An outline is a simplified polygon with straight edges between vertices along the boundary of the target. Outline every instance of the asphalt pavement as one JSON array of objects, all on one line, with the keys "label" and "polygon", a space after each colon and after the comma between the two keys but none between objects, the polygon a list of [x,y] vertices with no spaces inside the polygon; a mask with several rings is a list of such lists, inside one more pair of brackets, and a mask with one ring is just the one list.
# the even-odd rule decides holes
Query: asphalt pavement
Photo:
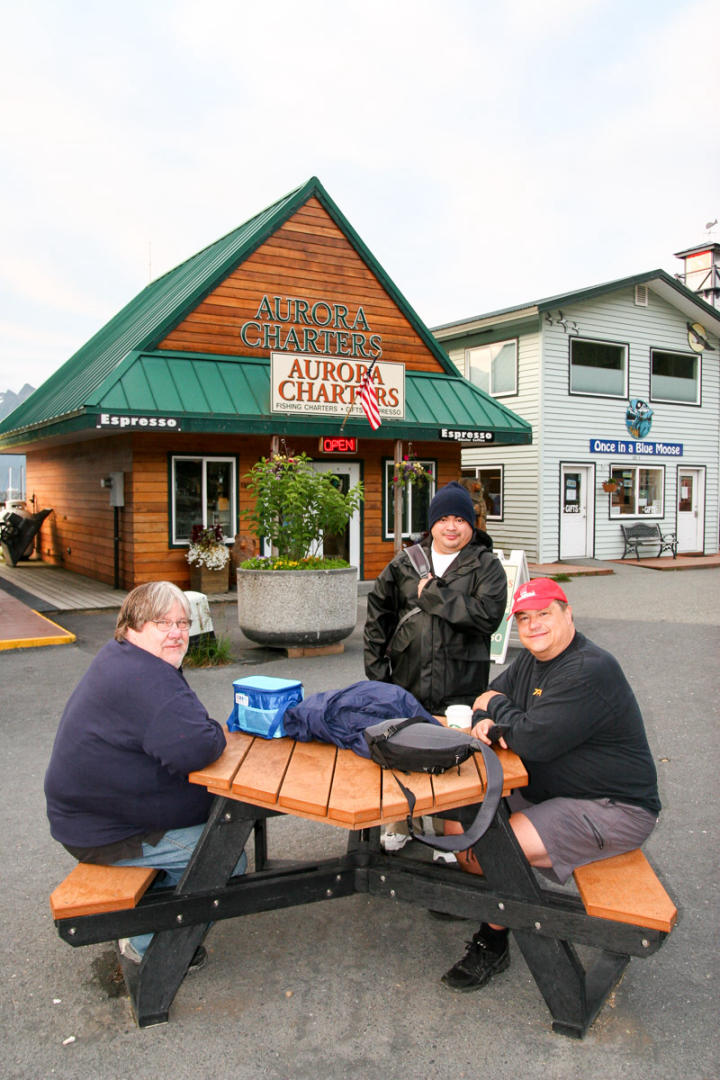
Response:
[{"label": "asphalt pavement", "polygon": [[[455,995],[440,984],[440,975],[462,955],[471,926],[438,922],[416,907],[362,895],[219,923],[206,938],[211,962],[181,986],[167,1025],[137,1030],[122,986],[114,978],[114,952],[108,944],[72,949],[58,938],[49,911],[48,896],[74,862],[49,836],[41,787],[63,703],[114,626],[114,612],[64,613],[61,623],[78,637],[75,645],[0,652],[2,756],[0,794],[3,827],[0,907],[5,943],[0,983],[4,1075],[10,1080],[121,1080],[206,1078],[242,1080],[413,1080],[520,1077],[524,1080],[598,1080],[621,1076],[626,1080],[717,1080],[718,919],[719,915],[718,828],[720,818],[717,683],[720,648],[720,569],[666,574],[620,565],[612,576],[576,578],[565,585],[579,628],[618,657],[639,698],[659,773],[663,814],[645,850],[680,909],[679,924],[656,956],[631,962],[621,982],[582,1043],[552,1034],[549,1013],[515,945],[510,968],[481,992]],[[255,650],[236,627],[234,604],[212,605],[215,629],[230,635],[237,660],[225,668],[188,671],[188,679],[210,711],[222,723],[231,711],[233,679],[254,673],[302,679],[307,694],[348,684],[362,677],[362,630],[365,600],[359,598],[357,627],[341,655],[291,661],[268,650]],[[309,857],[343,851],[345,832],[297,819],[273,819],[269,824],[270,854]]]}]

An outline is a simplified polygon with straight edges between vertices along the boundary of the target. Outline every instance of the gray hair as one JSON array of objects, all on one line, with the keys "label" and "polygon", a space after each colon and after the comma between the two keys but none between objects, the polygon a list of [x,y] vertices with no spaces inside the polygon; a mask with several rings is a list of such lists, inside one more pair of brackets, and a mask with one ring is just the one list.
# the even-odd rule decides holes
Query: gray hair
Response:
[{"label": "gray hair", "polygon": [[191,618],[191,608],[185,593],[176,585],[168,581],[157,581],[143,584],[133,589],[124,600],[117,619],[114,636],[117,641],[125,640],[127,628],[141,631],[145,623],[161,619],[166,616],[172,607],[177,603],[181,605],[187,618]]}]

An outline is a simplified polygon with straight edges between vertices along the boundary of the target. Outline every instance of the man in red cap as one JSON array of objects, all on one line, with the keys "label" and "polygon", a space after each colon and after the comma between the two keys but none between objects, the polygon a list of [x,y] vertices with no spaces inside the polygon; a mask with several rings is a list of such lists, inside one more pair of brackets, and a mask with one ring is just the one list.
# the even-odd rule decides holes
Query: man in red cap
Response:
[{"label": "man in red cap", "polygon": [[[529,774],[528,787],[510,797],[511,825],[529,863],[553,880],[564,884],[576,867],[640,847],[654,828],[660,808],[656,773],[638,704],[617,660],[576,630],[570,605],[562,588],[550,578],[537,578],[517,588],[512,607],[523,652],[474,702],[473,709],[485,714],[476,720],[472,733],[486,743],[512,748],[522,759]],[[508,930],[484,923],[469,944],[467,954],[442,977],[446,985],[457,991],[476,990],[509,965]],[[481,872],[471,851],[460,857],[465,870]]]}]

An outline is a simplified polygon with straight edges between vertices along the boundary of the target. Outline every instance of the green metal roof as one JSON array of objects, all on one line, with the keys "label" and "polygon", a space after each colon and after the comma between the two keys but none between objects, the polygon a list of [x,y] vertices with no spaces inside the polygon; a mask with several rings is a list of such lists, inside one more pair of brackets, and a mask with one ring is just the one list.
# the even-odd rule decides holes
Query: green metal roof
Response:
[{"label": "green metal roof", "polygon": [[[270,363],[267,359],[164,351],[136,352],[125,358],[115,371],[105,379],[80,412],[57,418],[52,425],[53,435],[95,428],[103,412],[117,416],[176,418],[182,431],[238,433],[331,434],[340,430],[342,416],[270,413]],[[459,375],[405,371],[406,416],[404,420],[385,420],[374,438],[438,439],[442,428],[492,432],[495,443],[530,443],[531,425]],[[9,446],[18,441],[25,443],[48,434],[49,428],[45,423],[32,432],[26,429],[9,433],[4,440]],[[349,417],[343,429],[346,433],[366,438],[372,435],[363,415]]]},{"label": "green metal roof", "polygon": [[[176,417],[184,431],[269,432],[323,433],[342,422],[333,416],[269,415],[270,367],[266,359],[157,351],[157,344],[233,271],[311,197],[317,198],[413,327],[442,368],[442,373],[406,372],[406,419],[385,422],[375,437],[437,438],[442,427],[492,431],[497,442],[530,442],[531,427],[511,411],[463,379],[442,348],[364,244],[316,178],[312,179],[146,287],[0,425],[0,448],[22,447],[41,438],[95,429],[103,412]],[[364,418],[350,417],[344,429],[365,437],[370,434]]]},{"label": "green metal roof", "polygon": [[490,324],[496,319],[508,322],[508,317],[517,314],[518,320],[537,316],[558,307],[594,299],[605,294],[633,287],[639,284],[646,284],[671,304],[673,304],[691,318],[703,317],[717,333],[720,328],[720,313],[697,294],[664,270],[656,269],[620,279],[518,305],[497,310],[433,327],[433,332],[443,341],[472,331],[477,323]]}]

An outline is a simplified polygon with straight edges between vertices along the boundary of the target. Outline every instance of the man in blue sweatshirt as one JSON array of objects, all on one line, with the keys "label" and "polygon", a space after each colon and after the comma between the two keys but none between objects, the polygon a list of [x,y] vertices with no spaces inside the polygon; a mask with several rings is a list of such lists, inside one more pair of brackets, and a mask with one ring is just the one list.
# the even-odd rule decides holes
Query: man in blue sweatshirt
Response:
[{"label": "man in blue sweatshirt", "polygon": [[[576,630],[567,597],[557,581],[539,577],[521,586],[515,593],[512,609],[523,651],[476,699],[472,708],[483,713],[471,731],[484,742],[511,748],[521,757],[529,774],[528,786],[510,797],[510,824],[530,864],[555,881],[564,884],[576,867],[640,847],[654,828],[660,808],[656,773],[637,701],[617,660]],[[454,990],[465,992],[480,988],[510,963],[506,929],[484,923],[470,942],[467,954],[443,976],[443,982]],[[471,851],[458,857],[465,870],[481,872]],[[461,831],[455,823],[447,823],[447,831]]]},{"label": "man in blue sweatshirt", "polygon": [[[180,669],[189,641],[190,610],[186,595],[174,584],[160,581],[139,586],[129,593],[120,610],[113,640],[101,649],[70,697],[61,718],[44,783],[51,834],[79,861],[102,864],[143,865],[164,870],[158,884],[177,885],[203,830],[213,798],[204,788],[188,783],[187,774],[216,760],[225,748],[225,735],[188,685]],[[152,936],[148,934],[120,941],[121,952],[129,959],[139,963]],[[196,967],[205,961],[205,951],[201,946],[192,965]]]}]

